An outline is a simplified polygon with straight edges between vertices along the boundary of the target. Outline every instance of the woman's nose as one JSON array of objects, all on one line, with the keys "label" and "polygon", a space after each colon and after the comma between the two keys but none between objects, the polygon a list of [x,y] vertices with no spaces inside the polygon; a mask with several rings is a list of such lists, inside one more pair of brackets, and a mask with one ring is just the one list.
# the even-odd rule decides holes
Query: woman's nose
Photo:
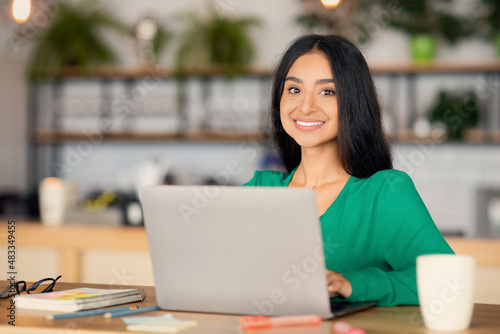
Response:
[{"label": "woman's nose", "polygon": [[317,108],[315,98],[313,93],[304,93],[300,105],[300,110],[305,114],[316,111]]}]

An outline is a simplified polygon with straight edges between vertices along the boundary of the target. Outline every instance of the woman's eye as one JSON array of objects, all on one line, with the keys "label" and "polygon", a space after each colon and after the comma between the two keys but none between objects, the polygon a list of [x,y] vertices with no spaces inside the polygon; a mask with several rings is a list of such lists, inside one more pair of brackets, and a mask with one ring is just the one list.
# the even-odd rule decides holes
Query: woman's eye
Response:
[{"label": "woman's eye", "polygon": [[334,90],[330,90],[326,89],[327,90],[324,90],[320,93],[323,95],[328,96],[332,96],[336,94]]},{"label": "woman's eye", "polygon": [[300,90],[298,88],[294,87],[290,87],[288,90],[288,92],[292,94],[296,94],[300,93]]}]

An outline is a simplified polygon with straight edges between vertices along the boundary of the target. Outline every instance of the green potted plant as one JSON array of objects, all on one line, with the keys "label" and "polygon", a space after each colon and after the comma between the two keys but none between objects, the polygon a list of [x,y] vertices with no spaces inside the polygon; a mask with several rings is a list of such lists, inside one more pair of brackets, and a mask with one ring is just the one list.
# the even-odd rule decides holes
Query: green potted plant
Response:
[{"label": "green potted plant", "polygon": [[75,4],[59,3],[58,9],[47,27],[37,36],[31,57],[29,70],[32,77],[37,77],[49,74],[54,75],[61,75],[67,66],[72,66],[76,74],[86,74],[91,66],[110,63],[116,60],[116,56],[101,38],[99,32],[106,28],[125,33],[128,32],[128,28],[118,21],[108,12],[99,7],[96,0],[85,0]]},{"label": "green potted plant", "polygon": [[[402,30],[410,36],[410,47],[413,59],[417,61],[428,61],[434,58],[436,50],[437,39],[442,39],[451,44],[455,43],[467,35],[469,30],[467,25],[468,21],[465,17],[460,17],[452,12],[451,8],[453,0],[399,0],[393,13],[394,14],[389,16],[388,25],[396,29]],[[378,0],[379,4],[383,6],[394,6],[394,0]]]},{"label": "green potted plant", "polygon": [[455,140],[463,140],[463,135],[465,130],[476,125],[479,119],[479,102],[477,96],[472,92],[451,92],[441,91],[438,95],[437,101],[430,110],[429,117],[431,124],[441,123],[446,127],[448,139]]},{"label": "green potted plant", "polygon": [[248,67],[254,56],[254,45],[248,33],[251,27],[260,25],[260,21],[256,18],[252,17],[232,18],[221,14],[212,7],[208,10],[209,15],[205,17],[193,12],[187,13],[180,17],[184,19],[186,26],[184,31],[180,37],[180,45],[176,57],[176,72],[181,75],[187,72],[209,73],[214,71],[231,76],[240,73],[247,71]]},{"label": "green potted plant", "polygon": [[325,7],[319,0],[301,0],[303,7],[303,11],[296,18],[296,22],[310,32],[329,32],[339,34],[351,40],[356,43],[366,43],[371,39],[373,32],[369,30],[374,27],[366,24],[368,22],[373,22],[374,20],[371,10],[375,4],[377,7],[377,2],[365,0],[357,0],[341,1],[338,5],[333,8]]}]

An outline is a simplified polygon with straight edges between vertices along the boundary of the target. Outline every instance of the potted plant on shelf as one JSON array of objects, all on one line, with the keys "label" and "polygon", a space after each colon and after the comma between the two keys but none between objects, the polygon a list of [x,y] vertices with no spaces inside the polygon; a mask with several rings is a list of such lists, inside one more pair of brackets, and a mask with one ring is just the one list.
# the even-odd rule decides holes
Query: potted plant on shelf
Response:
[{"label": "potted plant on shelf", "polygon": [[34,47],[31,57],[29,70],[31,77],[37,77],[45,75],[60,75],[69,65],[73,68],[76,74],[86,74],[91,66],[115,62],[116,57],[112,51],[101,38],[99,33],[105,28],[124,33],[128,32],[128,29],[108,12],[99,7],[97,1],[85,0],[75,4],[59,3],[57,11],[48,25],[36,38]]},{"label": "potted plant on shelf", "polygon": [[179,48],[176,57],[176,72],[180,75],[190,72],[198,72],[204,74],[215,71],[230,76],[247,71],[250,63],[254,56],[255,48],[248,32],[251,27],[260,25],[260,21],[254,17],[231,18],[216,11],[213,6],[208,11],[209,15],[205,17],[193,12],[181,16],[185,21],[186,26],[184,31],[181,35]]},{"label": "potted plant on shelf", "polygon": [[357,0],[342,1],[332,8],[326,6],[317,0],[301,0],[303,6],[303,10],[296,18],[296,22],[307,30],[313,32],[327,32],[339,34],[351,40],[356,43],[365,43],[369,41],[374,33],[373,29],[374,17],[372,11],[373,6],[378,6],[377,1]]},{"label": "potted plant on shelf", "polygon": [[463,135],[465,130],[474,126],[478,123],[479,117],[479,102],[477,96],[472,92],[453,92],[441,91],[438,95],[437,101],[430,110],[429,117],[430,120],[433,125],[442,124],[446,129],[448,139],[455,140],[463,140]]},{"label": "potted plant on shelf", "polygon": [[[436,51],[437,39],[442,39],[451,44],[455,43],[467,35],[470,30],[468,26],[469,20],[454,14],[452,8],[453,0],[399,0],[388,19],[388,25],[396,29],[402,30],[410,36],[410,48],[413,59],[420,62],[425,62],[433,59]],[[394,0],[378,0],[377,2],[383,6],[394,6]]]}]

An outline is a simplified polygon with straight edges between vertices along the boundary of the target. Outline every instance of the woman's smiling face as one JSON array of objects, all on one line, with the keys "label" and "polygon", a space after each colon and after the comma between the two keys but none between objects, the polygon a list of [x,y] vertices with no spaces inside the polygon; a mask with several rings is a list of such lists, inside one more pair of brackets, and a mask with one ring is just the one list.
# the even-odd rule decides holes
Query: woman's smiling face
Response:
[{"label": "woman's smiling face", "polygon": [[280,102],[280,117],[284,129],[302,148],[315,147],[331,143],[337,138],[338,130],[338,107],[334,81],[329,62],[322,53],[307,53],[298,58],[291,67],[286,77],[282,96]]}]

